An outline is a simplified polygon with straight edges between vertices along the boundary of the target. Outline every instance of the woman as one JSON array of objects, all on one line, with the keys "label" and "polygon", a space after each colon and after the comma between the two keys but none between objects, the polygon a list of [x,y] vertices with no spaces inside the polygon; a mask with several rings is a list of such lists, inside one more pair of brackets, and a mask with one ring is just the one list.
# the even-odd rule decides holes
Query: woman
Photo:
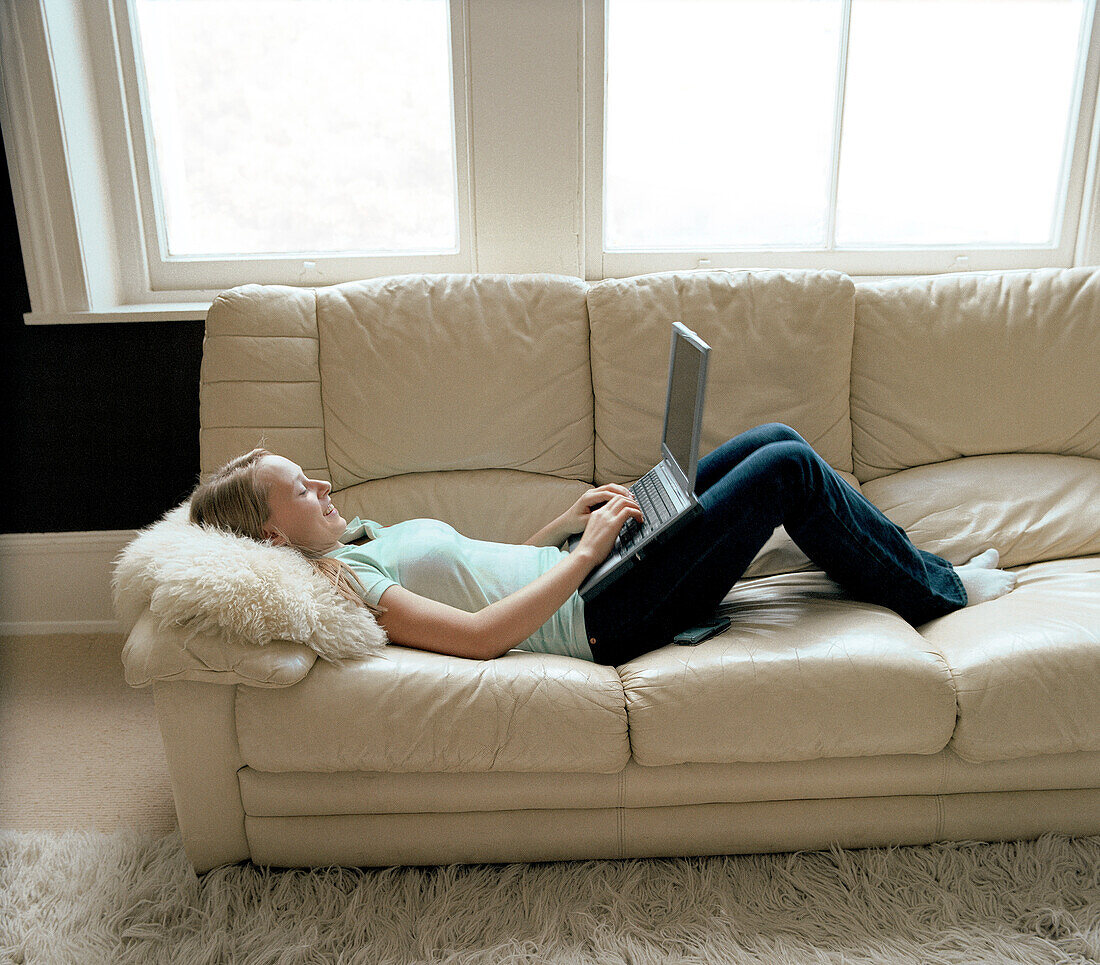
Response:
[{"label": "woman", "polygon": [[[608,553],[627,518],[642,520],[642,511],[627,488],[611,484],[588,490],[570,508],[520,546],[468,539],[440,521],[420,519],[385,527],[356,518],[350,528],[330,499],[330,483],[307,478],[296,463],[260,448],[233,461],[193,492],[191,521],[211,523],[258,540],[296,547],[331,579],[344,596],[370,607],[395,644],[477,659],[492,659],[515,647],[568,654],[613,666],[668,643],[677,632],[709,618],[779,524],[814,563],[856,599],[889,607],[913,625],[1009,593],[1017,576],[996,568],[999,553],[991,548],[958,568],[942,558],[915,547],[904,532],[845,481],[789,426],[770,422],[736,436],[698,461],[696,493],[704,511],[586,607],[576,590]],[[584,534],[572,553],[557,548],[574,532]],[[366,530],[366,539],[340,542],[349,530]]]}]

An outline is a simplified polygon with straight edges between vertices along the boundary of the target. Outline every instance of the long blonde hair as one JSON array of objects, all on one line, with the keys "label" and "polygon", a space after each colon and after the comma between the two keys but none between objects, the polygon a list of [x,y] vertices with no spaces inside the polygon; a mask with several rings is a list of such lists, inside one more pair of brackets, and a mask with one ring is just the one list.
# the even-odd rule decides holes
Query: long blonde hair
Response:
[{"label": "long blonde hair", "polygon": [[[200,525],[212,525],[241,536],[264,542],[266,538],[263,527],[271,516],[268,498],[268,484],[256,477],[260,459],[274,454],[263,448],[257,448],[231,460],[195,487],[190,498],[190,522]],[[364,589],[353,569],[344,561],[292,543],[278,527],[273,527],[290,545],[304,556],[315,570],[331,582],[340,596],[371,611],[377,617],[386,612],[386,608],[372,605],[361,595]]]}]

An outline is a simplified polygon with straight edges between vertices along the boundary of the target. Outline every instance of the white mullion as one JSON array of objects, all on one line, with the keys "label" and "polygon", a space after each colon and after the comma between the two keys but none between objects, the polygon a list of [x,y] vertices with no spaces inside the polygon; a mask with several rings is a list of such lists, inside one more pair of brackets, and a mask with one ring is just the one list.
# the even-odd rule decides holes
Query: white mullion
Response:
[{"label": "white mullion", "polygon": [[471,2],[470,36],[472,88],[472,140],[476,165],[474,183],[477,202],[479,271],[488,273],[541,272],[579,275],[577,232],[579,189],[577,181],[581,150],[578,119],[583,96],[576,83],[581,70],[578,42],[582,10],[578,0],[541,0],[524,3]]},{"label": "white mullion", "polygon": [[1100,156],[1100,104],[1096,104],[1093,111],[1090,145],[1087,156],[1086,176],[1075,243],[1073,265],[1078,266],[1090,265],[1100,263],[1100,192],[1097,188],[1097,160]]},{"label": "white mullion", "polygon": [[606,84],[606,24],[608,0],[584,0],[583,19],[584,49],[584,97],[582,103],[584,191],[584,250],[581,264],[585,279],[593,280],[605,277],[606,271],[603,243],[605,219],[605,170],[606,118],[605,102]]},{"label": "white mullion", "polygon": [[584,278],[586,274],[586,166],[587,146],[586,142],[587,86],[586,14],[584,0],[577,0],[577,75],[576,79],[578,92],[576,124],[577,128],[576,195],[574,206],[574,222],[577,274]]},{"label": "white mullion", "polygon": [[835,250],[836,211],[838,190],[840,156],[846,88],[846,77],[852,0],[842,0],[842,21],[838,57],[837,77],[834,108],[834,129],[825,245],[827,251]]},{"label": "white mullion", "polygon": [[471,75],[470,22],[469,0],[449,0],[451,22],[453,134],[456,165],[459,248],[467,259],[467,270],[475,273],[480,270],[477,242],[477,199],[475,187],[475,163],[472,133],[472,106],[473,96]]}]

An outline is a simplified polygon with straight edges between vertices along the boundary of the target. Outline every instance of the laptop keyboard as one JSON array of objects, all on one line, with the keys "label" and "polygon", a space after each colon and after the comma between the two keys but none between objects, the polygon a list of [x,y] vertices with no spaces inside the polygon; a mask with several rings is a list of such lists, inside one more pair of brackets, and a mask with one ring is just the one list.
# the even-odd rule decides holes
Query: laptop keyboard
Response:
[{"label": "laptop keyboard", "polygon": [[641,508],[644,519],[643,524],[630,517],[624,524],[616,541],[616,549],[621,553],[630,551],[632,547],[646,537],[653,530],[673,515],[673,508],[667,497],[655,471],[650,470],[630,488]]}]

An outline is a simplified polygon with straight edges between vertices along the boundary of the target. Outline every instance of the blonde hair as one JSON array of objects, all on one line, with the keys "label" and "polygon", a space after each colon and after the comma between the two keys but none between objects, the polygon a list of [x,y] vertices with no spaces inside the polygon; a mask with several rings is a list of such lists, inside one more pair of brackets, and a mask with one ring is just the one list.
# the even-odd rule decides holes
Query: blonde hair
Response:
[{"label": "blonde hair", "polygon": [[[269,484],[257,477],[260,459],[274,454],[263,448],[256,449],[232,459],[195,487],[190,498],[190,522],[200,525],[212,525],[235,534],[263,542],[267,539],[262,528],[271,516],[268,495]],[[330,581],[340,596],[371,611],[377,617],[386,612],[386,608],[369,604],[361,594],[364,589],[353,569],[343,560],[325,556],[317,551],[292,543],[278,527],[273,527],[291,546],[302,554],[315,570]]]}]

